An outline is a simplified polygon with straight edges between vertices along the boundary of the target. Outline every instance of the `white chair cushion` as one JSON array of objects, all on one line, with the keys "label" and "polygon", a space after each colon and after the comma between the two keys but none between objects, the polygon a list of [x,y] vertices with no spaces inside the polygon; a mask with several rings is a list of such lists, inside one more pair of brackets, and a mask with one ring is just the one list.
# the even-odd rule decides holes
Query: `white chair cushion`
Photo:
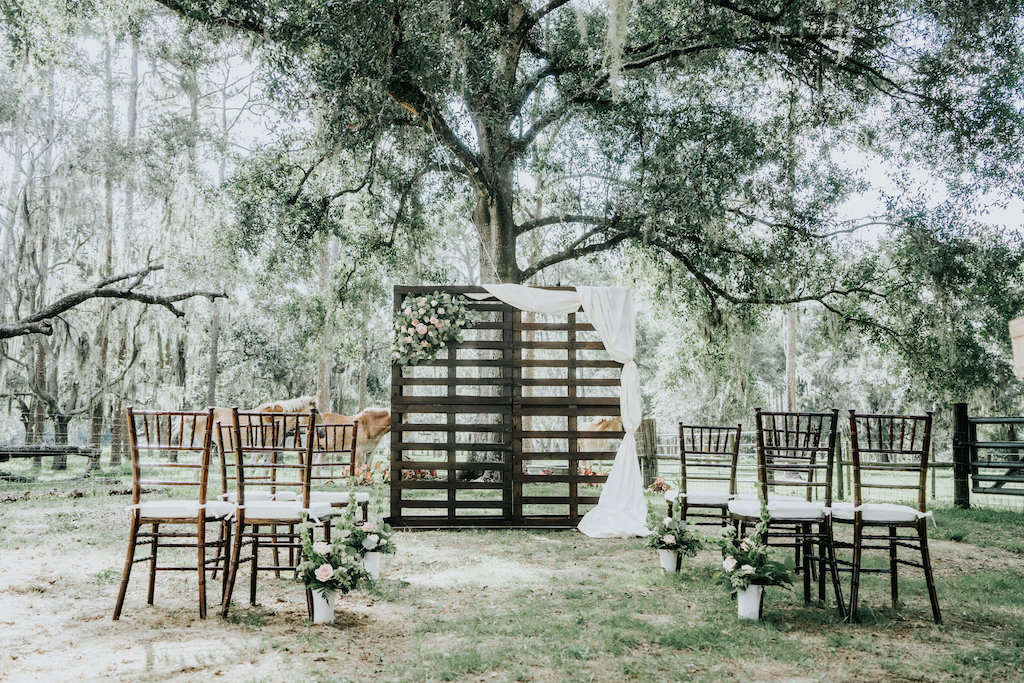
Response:
[{"label": "white chair cushion", "polygon": [[[300,521],[302,509],[300,501],[255,501],[251,503],[247,501],[244,508],[246,518],[296,521]],[[321,502],[311,502],[308,512],[310,518],[324,518],[332,515],[332,510],[329,503]]]},{"label": "white chair cushion", "polygon": [[[770,499],[767,506],[769,513],[773,519],[783,521],[793,520],[800,521],[810,521],[823,518],[825,513],[825,506],[823,502],[812,502],[796,500],[788,500]],[[761,509],[760,502],[756,500],[733,500],[728,504],[729,513],[744,517],[755,518],[760,517]]]},{"label": "white chair cushion", "polygon": [[[163,500],[161,501],[146,501],[137,505],[141,518],[188,519],[195,518],[199,515],[199,501],[177,500]],[[218,518],[233,516],[236,504],[224,501],[207,501],[206,506],[206,516]]]},{"label": "white chair cushion", "polygon": [[[272,495],[269,491],[257,490],[246,490],[245,496],[248,502],[249,501],[272,500]],[[222,495],[222,499],[232,502],[232,503],[237,502],[237,493],[233,492]]]},{"label": "white chair cushion", "polygon": [[[878,522],[912,522],[931,513],[921,513],[914,508],[904,505],[880,503],[866,503],[861,506],[862,517],[863,521]],[[853,522],[855,515],[855,508],[853,503],[834,503],[831,509],[833,518],[839,521]]]},{"label": "white chair cushion", "polygon": [[[310,502],[325,502],[335,504],[348,504],[350,499],[350,492],[322,491],[314,491],[310,493]],[[369,494],[365,492],[355,492],[355,500],[357,505],[369,503]]]},{"label": "white chair cushion", "polygon": [[[733,496],[732,500],[752,501],[759,502],[760,498],[760,494],[756,493],[741,493]],[[788,496],[773,494],[769,493],[769,499],[773,501],[794,501],[798,502],[807,500],[805,498],[794,496]]]},{"label": "white chair cushion", "polygon": [[[691,491],[683,494],[688,505],[703,505],[722,506],[726,505],[731,498],[731,494],[727,492],[711,491]],[[678,491],[673,490],[666,493],[665,498],[669,501],[675,501]]]}]

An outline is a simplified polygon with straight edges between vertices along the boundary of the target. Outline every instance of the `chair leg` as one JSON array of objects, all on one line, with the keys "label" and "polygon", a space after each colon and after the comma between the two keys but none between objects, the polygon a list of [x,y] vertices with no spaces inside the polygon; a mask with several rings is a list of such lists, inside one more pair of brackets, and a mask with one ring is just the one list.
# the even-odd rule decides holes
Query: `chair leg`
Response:
[{"label": "chair leg", "polygon": [[216,580],[220,563],[222,551],[226,552],[230,544],[225,545],[225,537],[227,525],[221,523],[218,534],[218,541],[216,546],[212,574],[212,579]]},{"label": "chair leg", "polygon": [[858,617],[857,613],[859,594],[859,585],[861,569],[862,549],[862,538],[863,532],[861,524],[855,522],[854,531],[851,586],[850,603],[848,620],[852,622],[856,622]]},{"label": "chair leg", "polygon": [[889,565],[891,596],[891,604],[893,609],[897,608],[899,603],[898,572],[897,528],[893,526],[889,526]]},{"label": "chair leg", "polygon": [[258,570],[258,556],[260,543],[258,526],[254,526],[252,536],[252,556],[251,565],[250,588],[250,605],[255,607],[256,603],[257,576]]},{"label": "chair leg", "polygon": [[672,518],[673,514],[673,502],[671,501],[667,501],[667,516]]},{"label": "chair leg", "polygon": [[[832,524],[831,517],[825,519],[824,525],[825,531],[822,539],[826,546],[827,562],[833,586],[837,607],[840,617],[845,619],[847,615],[847,611],[842,594],[835,552],[834,537],[834,530]],[[821,571],[824,572],[824,566]]]},{"label": "chair leg", "polygon": [[927,538],[927,518],[922,518],[918,523],[918,533],[920,541],[922,561],[924,568],[925,576],[934,619],[937,624],[942,624],[942,619],[933,574]]},{"label": "chair leg", "polygon": [[206,619],[207,615],[206,584],[206,567],[205,563],[206,559],[205,547],[206,531],[204,511],[200,510],[197,526],[197,561],[198,577],[199,605],[199,613],[200,619]]},{"label": "chair leg", "polygon": [[831,539],[826,538],[823,527],[826,525],[822,524],[819,527],[818,541],[816,545],[816,560],[817,572],[818,598],[819,602],[824,603],[826,599],[825,580],[827,551]]},{"label": "chair leg", "polygon": [[360,506],[362,509],[362,519],[363,523],[368,523],[368,502]]},{"label": "chair leg", "polygon": [[133,514],[132,524],[130,529],[129,542],[117,600],[113,617],[113,620],[118,620],[121,614],[133,564],[138,531],[140,523],[136,515]]},{"label": "chair leg", "polygon": [[308,587],[305,591],[306,602],[307,608],[308,620],[312,622],[313,616],[313,606],[312,591]]},{"label": "chair leg", "polygon": [[241,547],[244,534],[243,533],[244,526],[240,521],[235,531],[233,550],[227,555],[230,559],[230,565],[225,572],[226,584],[223,592],[222,603],[222,617],[226,617],[228,613],[231,601],[232,594],[240,562]]},{"label": "chair leg", "polygon": [[220,550],[223,554],[223,560],[218,553],[218,560],[223,562],[222,572],[221,593],[221,603],[223,606],[226,593],[232,549],[232,533],[230,520],[226,520],[221,523],[220,539],[219,543],[223,546]]},{"label": "chair leg", "polygon": [[797,545],[802,546],[801,550],[804,561],[802,568],[803,578],[804,600],[805,604],[811,602],[811,589],[813,558],[812,543],[809,524],[797,525],[800,541]]},{"label": "chair leg", "polygon": [[[293,543],[288,547],[289,567],[295,568],[297,565],[295,554],[296,549]],[[289,541],[292,543],[296,537],[295,530],[295,524],[288,524]]]},{"label": "chair leg", "polygon": [[275,578],[281,578],[280,568],[280,560],[278,544],[280,540],[277,533],[278,529],[278,525],[273,525],[271,528],[273,548],[272,549],[273,562],[275,567],[274,571],[275,573]]},{"label": "chair leg", "polygon": [[148,584],[147,604],[154,605],[155,585],[157,558],[157,553],[159,544],[158,540],[159,536],[159,524],[155,523],[152,526],[151,554],[150,563],[150,570]]}]

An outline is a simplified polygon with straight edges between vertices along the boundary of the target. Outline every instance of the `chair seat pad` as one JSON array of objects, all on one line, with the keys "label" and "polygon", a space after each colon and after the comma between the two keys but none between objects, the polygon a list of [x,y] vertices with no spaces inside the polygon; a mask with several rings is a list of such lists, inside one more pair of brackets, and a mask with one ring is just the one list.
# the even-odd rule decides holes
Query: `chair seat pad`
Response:
[{"label": "chair seat pad", "polygon": [[[903,505],[882,503],[864,503],[860,509],[863,521],[876,522],[912,522],[928,515],[912,507]],[[854,521],[856,510],[853,503],[834,503],[831,508],[833,519],[850,522]]]},{"label": "chair seat pad", "polygon": [[[247,501],[263,501],[272,500],[272,495],[270,491],[260,490],[254,490],[246,489],[245,496]],[[221,495],[223,499],[236,504],[238,498],[236,491]]]},{"label": "chair seat pad", "polygon": [[[184,500],[157,500],[141,502],[137,505],[141,518],[186,519],[195,519],[199,513],[199,502]],[[205,508],[207,517],[220,518],[233,516],[236,507],[234,503],[223,501],[208,501]]]},{"label": "chair seat pad", "polygon": [[[728,492],[720,491],[690,491],[682,494],[687,505],[705,506],[724,506],[728,503],[732,496]],[[679,494],[677,490],[671,490],[666,492],[665,497],[667,501],[674,501]]]},{"label": "chair seat pad", "polygon": [[[824,502],[812,502],[797,500],[790,500],[770,499],[767,506],[769,513],[774,520],[785,521],[793,520],[798,521],[811,521],[824,518],[826,508]],[[729,512],[738,516],[756,518],[760,516],[761,509],[760,502],[756,500],[734,500],[729,503]]]},{"label": "chair seat pad", "polygon": [[[267,519],[300,522],[303,509],[299,501],[276,501],[262,501],[246,502],[244,509],[245,517],[255,519]],[[321,502],[311,502],[308,512],[310,518],[321,518],[331,516],[332,510],[329,503]]]},{"label": "chair seat pad", "polygon": [[[310,496],[311,502],[325,502],[333,504],[348,504],[351,496],[350,492],[330,491],[311,491]],[[355,500],[357,505],[369,503],[369,493],[363,492],[355,492]]]},{"label": "chair seat pad", "polygon": [[[794,496],[779,495],[772,493],[769,494],[769,499],[773,501],[790,501],[801,502],[806,500],[805,498]],[[760,498],[760,494],[756,493],[741,493],[733,496],[732,500],[750,501],[759,502]]]}]

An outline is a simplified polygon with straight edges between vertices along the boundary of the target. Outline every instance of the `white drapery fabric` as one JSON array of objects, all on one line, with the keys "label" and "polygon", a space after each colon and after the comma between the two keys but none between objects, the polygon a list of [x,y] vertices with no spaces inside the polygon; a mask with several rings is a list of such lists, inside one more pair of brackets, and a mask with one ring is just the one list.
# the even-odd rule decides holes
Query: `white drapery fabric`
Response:
[{"label": "white drapery fabric", "polygon": [[633,357],[635,352],[635,315],[630,291],[625,288],[603,287],[579,287],[574,291],[557,291],[510,284],[482,285],[492,296],[521,310],[546,314],[569,314],[582,308],[597,331],[612,359],[622,364],[620,406],[625,435],[620,445],[597,506],[585,515],[577,528],[588,536],[597,538],[645,536],[650,533],[646,526],[647,509],[636,448],[635,434],[641,423],[641,400],[637,367]]}]

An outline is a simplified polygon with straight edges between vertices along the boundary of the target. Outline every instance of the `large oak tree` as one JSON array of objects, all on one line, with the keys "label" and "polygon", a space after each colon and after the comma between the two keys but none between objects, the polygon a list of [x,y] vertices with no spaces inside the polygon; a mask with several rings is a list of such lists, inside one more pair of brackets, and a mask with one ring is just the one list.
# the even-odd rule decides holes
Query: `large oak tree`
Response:
[{"label": "large oak tree", "polygon": [[[854,148],[888,158],[895,167],[911,160],[955,181],[967,194],[983,189],[1015,187],[1020,156],[1021,4],[959,0],[668,0],[595,2],[562,0],[157,0],[192,21],[248,35],[270,67],[276,96],[317,123],[321,151],[296,176],[292,205],[302,196],[305,184],[343,151],[362,161],[352,171],[359,184],[306,198],[325,213],[343,193],[373,185],[376,174],[404,174],[410,183],[425,183],[436,174],[470,194],[483,280],[522,282],[550,265],[633,243],[685,270],[696,290],[713,302],[768,303],[815,300],[835,308],[844,298],[884,296],[873,269],[843,260],[835,238],[865,223],[843,223],[837,206],[861,186],[841,161]],[[535,230],[549,230],[554,248],[524,263],[523,238]],[[880,219],[898,227],[897,216]]]}]

